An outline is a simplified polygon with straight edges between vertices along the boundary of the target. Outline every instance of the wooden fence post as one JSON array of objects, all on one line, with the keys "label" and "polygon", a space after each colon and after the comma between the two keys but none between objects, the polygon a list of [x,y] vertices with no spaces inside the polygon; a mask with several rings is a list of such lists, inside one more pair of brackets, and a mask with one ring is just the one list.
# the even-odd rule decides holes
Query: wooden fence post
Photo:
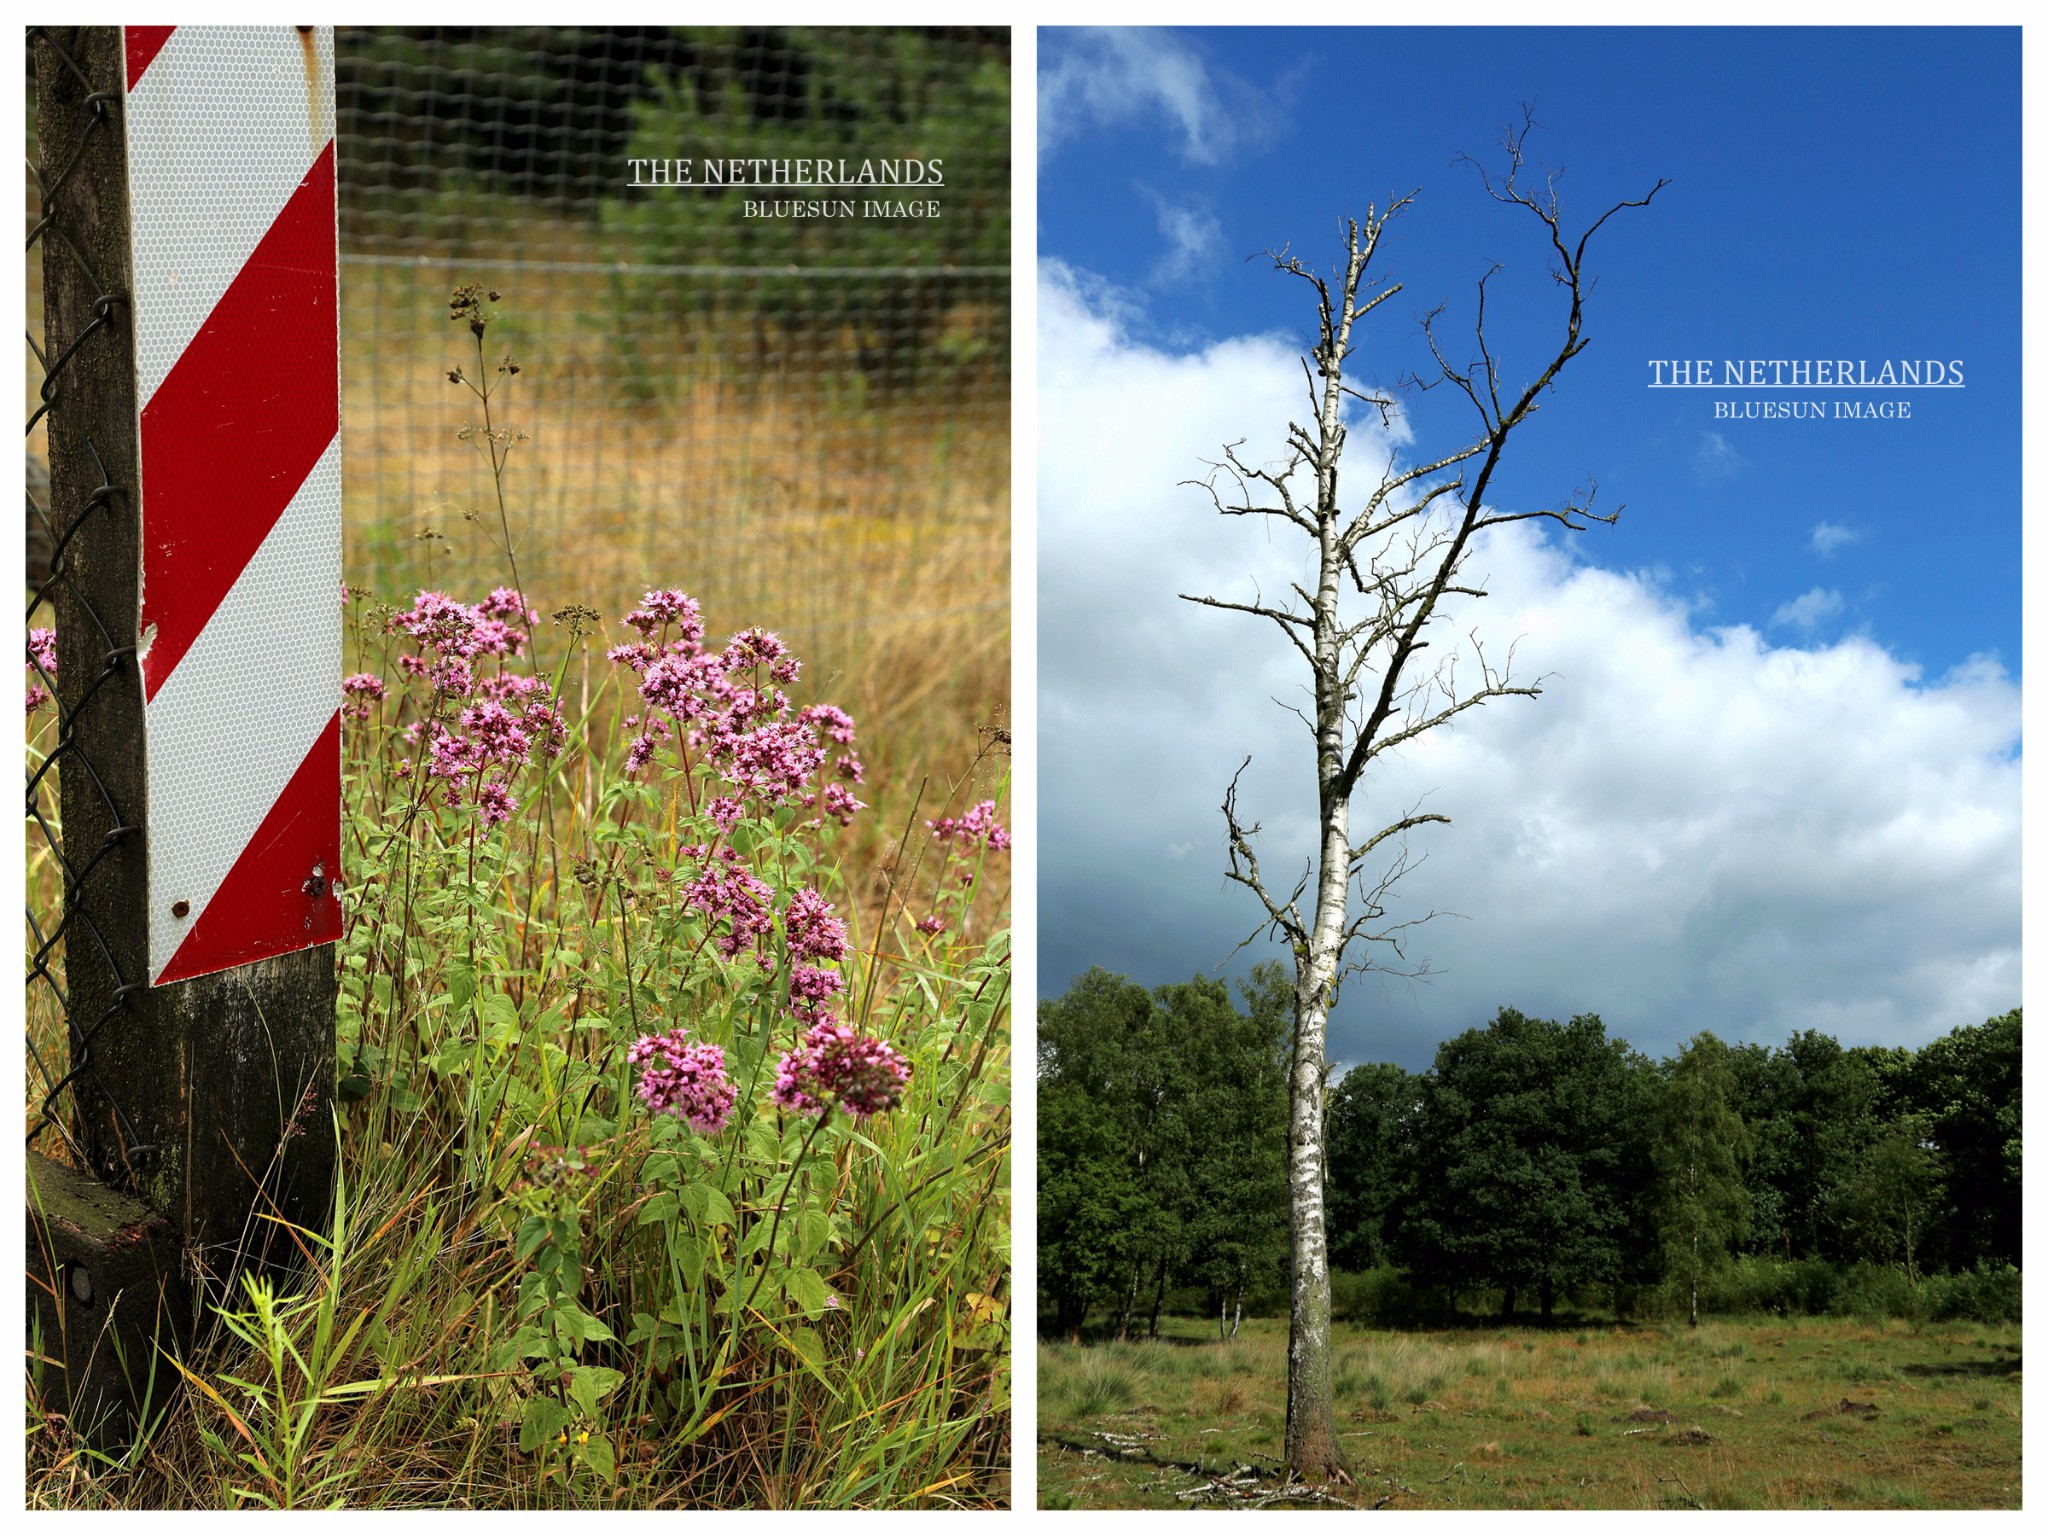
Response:
[{"label": "wooden fence post", "polygon": [[[51,567],[29,610],[55,612],[59,833],[47,821],[50,770],[30,773],[29,800],[65,871],[61,922],[35,912],[30,982],[61,987],[72,1054],[31,1143],[55,1127],[104,1195],[31,1155],[30,1292],[49,1363],[63,1359],[66,1379],[45,1384],[61,1402],[96,1377],[80,1352],[111,1336],[146,1361],[165,1312],[137,1256],[177,1253],[176,1275],[159,1275],[184,1332],[241,1268],[277,1245],[274,1217],[324,1230],[336,1156],[332,1117],[339,867],[340,550],[331,29],[61,27],[35,35],[42,230]],[[238,185],[240,153],[262,163]],[[130,1312],[106,1326],[116,1294]]]}]

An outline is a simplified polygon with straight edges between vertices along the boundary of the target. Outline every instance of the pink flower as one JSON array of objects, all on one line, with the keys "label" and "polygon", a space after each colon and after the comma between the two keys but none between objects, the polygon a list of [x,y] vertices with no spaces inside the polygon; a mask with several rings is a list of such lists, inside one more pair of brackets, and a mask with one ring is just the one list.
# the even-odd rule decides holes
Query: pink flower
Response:
[{"label": "pink flower", "polygon": [[779,1107],[791,1112],[823,1117],[835,1102],[859,1119],[897,1108],[912,1071],[909,1063],[884,1041],[857,1034],[851,1027],[827,1016],[811,1027],[799,1043],[781,1058],[771,1098]]},{"label": "pink flower", "polygon": [[787,654],[787,647],[775,633],[756,628],[740,632],[729,641],[724,656],[727,669],[735,670],[759,664],[773,663]]},{"label": "pink flower", "polygon": [[687,1121],[702,1134],[716,1134],[726,1126],[735,1098],[721,1049],[707,1043],[687,1044],[688,1029],[681,1026],[664,1035],[640,1037],[628,1050],[628,1064],[645,1066],[638,1085],[640,1096],[654,1113],[669,1113]]},{"label": "pink flower", "polygon": [[728,924],[725,932],[714,935],[713,944],[727,959],[735,959],[742,950],[759,944],[772,928],[772,890],[752,873],[735,850],[728,846],[720,849],[719,860],[707,866],[683,889],[686,904],[703,914],[708,924],[715,927],[722,918]]},{"label": "pink flower", "polygon": [[481,784],[476,794],[479,817],[485,827],[498,825],[508,820],[517,807],[517,800],[501,780]]},{"label": "pink flower", "polygon": [[850,745],[854,738],[855,725],[852,718],[833,705],[820,704],[806,707],[800,714],[800,718],[806,725],[823,726],[829,739],[841,745]]},{"label": "pink flower", "polygon": [[693,649],[701,642],[704,631],[699,604],[679,590],[664,589],[646,592],[641,607],[626,615],[625,622],[647,636],[671,626],[676,627],[680,638]]},{"label": "pink flower", "polygon": [[784,914],[784,931],[791,954],[799,959],[841,961],[846,954],[847,936],[844,924],[833,915],[832,905],[817,891],[805,888],[793,895]]},{"label": "pink flower", "polygon": [[926,822],[936,840],[956,842],[963,850],[978,843],[984,844],[992,851],[1002,851],[1010,847],[1010,836],[995,819],[995,801],[983,801],[957,820],[948,817]]},{"label": "pink flower", "polygon": [[918,920],[914,925],[917,931],[930,935],[935,935],[943,931],[945,925],[943,919],[936,915],[929,915]]},{"label": "pink flower", "polygon": [[[46,628],[38,628],[27,631],[27,668],[33,678],[40,676],[44,681],[55,677],[57,670],[56,646],[54,630]],[[52,697],[50,691],[39,681],[32,680],[28,685],[26,699],[26,714],[32,714]]]},{"label": "pink flower", "polygon": [[523,624],[530,625],[539,621],[539,611],[525,608],[518,593],[512,589],[500,587],[495,589],[477,605],[478,611],[485,616],[503,620],[508,619]]},{"label": "pink flower", "polygon": [[342,712],[347,718],[366,719],[371,715],[373,705],[387,697],[386,686],[380,677],[366,673],[358,673],[345,678],[342,685],[344,700]]},{"label": "pink flower", "polygon": [[844,980],[840,971],[799,964],[792,968],[789,993],[789,1006],[792,1012],[813,1017],[819,1015],[826,1003],[844,989]]}]

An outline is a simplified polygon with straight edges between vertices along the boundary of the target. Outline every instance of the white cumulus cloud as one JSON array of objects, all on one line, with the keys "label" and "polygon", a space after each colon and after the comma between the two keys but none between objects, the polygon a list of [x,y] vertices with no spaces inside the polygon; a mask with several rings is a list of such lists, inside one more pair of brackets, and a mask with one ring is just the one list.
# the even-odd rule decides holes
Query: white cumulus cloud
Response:
[{"label": "white cumulus cloud", "polygon": [[[1440,644],[1473,630],[1495,659],[1514,643],[1520,679],[1544,678],[1539,700],[1499,700],[1418,741],[1359,790],[1353,827],[1377,826],[1419,803],[1454,820],[1412,835],[1419,864],[1398,890],[1396,917],[1448,912],[1417,930],[1411,952],[1441,974],[1426,985],[1353,977],[1333,1017],[1335,1055],[1425,1063],[1435,1042],[1510,1005],[1551,1017],[1592,1011],[1641,1048],[1663,1054],[1698,1030],[1779,1043],[1794,1029],[1820,1027],[1847,1041],[1915,1042],[2014,1006],[2020,998],[2020,689],[1993,658],[1929,678],[1866,636],[1824,645],[1777,645],[1749,626],[1715,627],[1656,574],[1630,570],[1626,523],[1558,539],[1522,525],[1495,531],[1468,569],[1492,595],[1452,616]],[[1298,355],[1284,338],[1247,335],[1180,354],[1135,342],[1120,323],[1112,290],[1055,262],[1046,264],[1040,291],[1041,958],[1048,990],[1097,963],[1154,984],[1277,954],[1263,942],[1229,959],[1256,920],[1256,899],[1223,879],[1221,795],[1246,755],[1239,810],[1258,822],[1268,882],[1292,886],[1313,844],[1314,793],[1300,658],[1267,621],[1182,603],[1176,593],[1277,594],[1304,572],[1298,533],[1217,513],[1195,479],[1228,441],[1261,461],[1304,410]],[[1388,439],[1360,420],[1348,452],[1369,462]]]},{"label": "white cumulus cloud", "polygon": [[1816,587],[1781,605],[1774,612],[1770,622],[1775,627],[1789,626],[1807,631],[1814,629],[1822,622],[1843,612],[1844,602],[1838,591]]},{"label": "white cumulus cloud", "polygon": [[1165,286],[1182,282],[1198,274],[1217,254],[1221,246],[1221,226],[1214,216],[1187,205],[1171,201],[1148,188],[1139,189],[1153,209],[1160,232],[1166,239],[1168,249],[1152,269],[1150,280],[1155,286]]},{"label": "white cumulus cloud", "polygon": [[1842,524],[1823,521],[1814,526],[1811,535],[1811,546],[1815,552],[1824,558],[1830,558],[1842,548],[1858,541],[1863,537],[1862,531]]},{"label": "white cumulus cloud", "polygon": [[1182,159],[1197,165],[1217,164],[1238,141],[1267,132],[1270,113],[1258,96],[1230,77],[1216,75],[1186,41],[1161,28],[1087,28],[1042,32],[1038,94],[1039,150],[1048,159],[1065,143],[1095,128],[1147,118],[1160,119],[1174,129]]}]

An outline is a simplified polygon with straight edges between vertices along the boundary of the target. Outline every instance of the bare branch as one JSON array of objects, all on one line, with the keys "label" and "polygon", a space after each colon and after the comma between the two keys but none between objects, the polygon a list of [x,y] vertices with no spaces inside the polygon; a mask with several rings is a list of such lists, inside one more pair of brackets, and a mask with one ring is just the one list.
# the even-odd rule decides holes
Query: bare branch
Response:
[{"label": "bare branch", "polygon": [[1281,627],[1282,631],[1296,648],[1313,666],[1314,655],[1308,644],[1295,632],[1296,628],[1307,629],[1312,635],[1314,627],[1314,619],[1258,604],[1244,604],[1231,602],[1213,597],[1182,593],[1177,595],[1182,599],[1204,606],[1246,613],[1269,618]]},{"label": "bare branch", "polygon": [[1251,840],[1261,831],[1257,823],[1246,829],[1239,821],[1236,812],[1239,779],[1251,760],[1248,755],[1234,774],[1222,805],[1228,831],[1229,865],[1226,876],[1257,894],[1268,915],[1270,928],[1284,934],[1293,945],[1305,945],[1307,940],[1299,909],[1299,900],[1308,883],[1306,872],[1285,907],[1275,902],[1265,889]]}]

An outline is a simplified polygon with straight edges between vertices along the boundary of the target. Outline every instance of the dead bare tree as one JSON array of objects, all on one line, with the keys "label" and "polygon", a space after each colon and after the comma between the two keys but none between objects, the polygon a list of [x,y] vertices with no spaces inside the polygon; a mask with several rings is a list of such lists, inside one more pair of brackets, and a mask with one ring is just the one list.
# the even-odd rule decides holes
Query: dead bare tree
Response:
[{"label": "dead bare tree", "polygon": [[[1524,151],[1533,122],[1525,108],[1521,125],[1504,130],[1505,176],[1478,171],[1491,198],[1535,215],[1548,235],[1553,277],[1570,299],[1562,341],[1534,381],[1503,394],[1501,367],[1486,338],[1487,287],[1499,264],[1479,279],[1473,359],[1454,365],[1439,336],[1440,307],[1421,319],[1435,371],[1402,381],[1424,391],[1448,385],[1468,400],[1479,421],[1473,440],[1439,458],[1389,459],[1361,507],[1346,511],[1338,495],[1346,397],[1390,417],[1395,400],[1344,383],[1354,326],[1403,287],[1369,274],[1382,232],[1414,199],[1412,192],[1347,223],[1347,256],[1335,286],[1285,249],[1270,253],[1278,271],[1300,278],[1315,290],[1320,336],[1303,364],[1315,417],[1313,431],[1290,422],[1285,455],[1273,468],[1247,463],[1232,444],[1205,484],[1222,515],[1281,519],[1314,544],[1314,590],[1296,582],[1291,603],[1180,594],[1189,601],[1270,619],[1299,652],[1311,671],[1320,832],[1318,853],[1289,896],[1277,900],[1261,873],[1253,844],[1259,829],[1239,817],[1237,773],[1224,797],[1230,878],[1252,890],[1266,911],[1261,929],[1284,938],[1294,955],[1296,981],[1289,1124],[1290,1218],[1293,1260],[1285,1460],[1294,1471],[1313,1481],[1346,1475],[1334,1428],[1322,1112],[1327,1017],[1341,976],[1372,968],[1413,975],[1403,949],[1404,930],[1425,919],[1389,920],[1387,896],[1408,868],[1405,834],[1449,817],[1412,809],[1356,842],[1351,835],[1351,796],[1372,762],[1485,701],[1541,691],[1512,681],[1512,651],[1494,666],[1473,634],[1463,676],[1457,648],[1432,670],[1417,663],[1445,598],[1486,596],[1460,573],[1482,529],[1543,517],[1574,531],[1618,516],[1593,512],[1591,488],[1549,508],[1511,513],[1487,506],[1486,496],[1510,436],[1531,417],[1565,365],[1584,349],[1585,252],[1594,233],[1621,209],[1645,206],[1666,183],[1608,209],[1573,242],[1565,232],[1556,194],[1557,173],[1531,164]],[[1347,618],[1342,601],[1347,577],[1363,608]],[[1302,910],[1312,880],[1313,911]]]}]

